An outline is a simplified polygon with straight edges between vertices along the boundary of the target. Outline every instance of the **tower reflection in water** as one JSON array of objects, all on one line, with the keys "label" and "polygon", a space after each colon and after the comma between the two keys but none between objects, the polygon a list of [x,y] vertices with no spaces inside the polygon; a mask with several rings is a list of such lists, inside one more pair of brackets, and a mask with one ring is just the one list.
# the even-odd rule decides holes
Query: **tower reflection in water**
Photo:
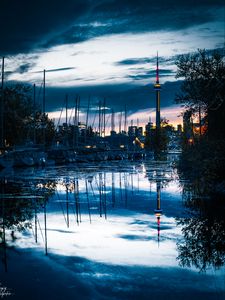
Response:
[{"label": "tower reflection in water", "polygon": [[159,246],[160,236],[160,219],[162,215],[162,211],[163,212],[161,208],[161,182],[160,180],[156,180],[156,201],[157,199],[156,207],[157,207],[154,211],[155,215],[157,219],[157,223],[158,237],[158,244]]},{"label": "tower reflection in water", "polygon": [[[148,178],[150,185],[150,194],[151,192],[151,188],[152,182],[155,186],[156,184],[156,207],[154,210],[154,214],[156,218],[157,226],[157,232],[158,246],[159,248],[160,236],[160,227],[161,217],[163,213],[163,211],[161,207],[161,188],[167,185],[168,181],[170,181],[170,179],[166,178],[166,174],[164,170],[158,171],[160,170],[149,170],[147,173]],[[169,175],[171,176],[172,174],[167,171],[167,173],[171,174]]]}]

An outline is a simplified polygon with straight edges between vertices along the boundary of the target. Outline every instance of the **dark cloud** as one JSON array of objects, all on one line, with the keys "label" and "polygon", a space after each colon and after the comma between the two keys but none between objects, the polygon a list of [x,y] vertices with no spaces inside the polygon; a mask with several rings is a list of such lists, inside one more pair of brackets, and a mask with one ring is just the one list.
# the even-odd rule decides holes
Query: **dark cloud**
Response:
[{"label": "dark cloud", "polygon": [[126,65],[124,66],[129,65],[133,65],[144,64],[149,63],[154,61],[154,63],[156,59],[154,58],[155,59],[145,58],[133,58],[129,59],[126,59],[116,62],[115,65],[123,65],[121,66]]},{"label": "dark cloud", "polygon": [[[151,64],[155,64],[156,66],[156,56],[150,58],[149,57],[133,58],[125,59],[114,63],[115,65],[122,66],[134,66],[134,68],[129,68],[129,70],[144,70],[144,68],[143,67],[139,67],[139,65]],[[159,56],[159,65],[163,64],[165,66],[169,65],[171,66],[175,64],[178,59],[183,55],[179,54],[178,55],[168,56],[170,57],[165,57]],[[210,55],[216,51],[217,52],[221,55],[224,55],[224,48],[218,48],[220,47],[213,49],[207,49],[206,52],[209,56]],[[162,69],[160,69],[160,73],[161,71],[163,76],[166,72],[170,74],[170,70]],[[147,74],[151,75],[151,72],[155,72],[156,71],[151,71]]]},{"label": "dark cloud", "polygon": [[52,72],[65,71],[75,69],[74,67],[64,67],[64,68],[50,69],[45,71],[48,72]]},{"label": "dark cloud", "polygon": [[157,2],[152,0],[98,0],[94,1],[88,0],[67,0],[66,2],[61,0],[43,0],[35,1],[25,0],[15,1],[1,0],[0,18],[1,38],[0,54],[12,54],[30,51],[34,49],[47,48],[54,45],[60,45],[66,43],[78,43],[96,37],[110,34],[121,33],[134,33],[145,32],[153,30],[172,30],[188,28],[197,24],[203,24],[218,18],[216,9],[224,6],[224,0],[206,0],[202,1],[186,0],[181,1],[175,0],[158,0]]},{"label": "dark cloud", "polygon": [[[126,66],[132,65],[147,64],[151,63],[155,64],[156,62],[156,56],[152,58],[145,57],[141,58],[134,58],[126,59],[116,62],[115,65]],[[165,64],[169,62],[170,64],[174,63],[177,59],[178,58],[178,54],[177,56],[167,57],[159,57],[159,63],[161,63]]]},{"label": "dark cloud", "polygon": [[[89,95],[91,99],[91,108],[98,107],[99,101],[103,101],[104,97],[106,100],[106,106],[114,109],[115,112],[119,112],[124,109],[126,104],[129,114],[145,109],[149,109],[150,110],[155,108],[155,92],[152,83],[151,85],[139,86],[132,84],[115,84],[113,85],[102,85],[77,87],[75,88],[46,87],[46,107],[47,111],[51,111],[60,110],[64,104],[65,95],[68,94],[69,103],[69,107],[73,107],[75,102],[76,95],[80,95],[81,99],[81,111],[86,112]],[[178,81],[174,82],[167,82],[162,85],[161,98],[161,107],[167,107],[175,104],[174,99],[175,99],[175,95],[180,87],[182,81]],[[41,94],[38,90],[36,94]],[[40,102],[43,97],[40,97]]]},{"label": "dark cloud", "polygon": [[[75,69],[74,67],[63,67],[63,68],[49,69],[45,70],[45,72],[49,73],[50,72],[54,72],[65,71]],[[38,72],[33,72],[36,73],[43,73],[43,71],[36,71]]]},{"label": "dark cloud", "polygon": [[1,0],[0,15],[1,41],[0,54],[12,54],[30,51],[34,48],[38,48],[38,46],[43,39],[47,39],[52,35],[66,27],[71,25],[71,23],[85,13],[89,9],[88,1],[82,0],[69,0],[65,1],[57,0],[47,0],[49,1],[41,0],[35,1],[25,0],[15,1]]},{"label": "dark cloud", "polygon": [[[155,70],[150,70],[148,71],[143,72],[145,73],[140,73],[140,72],[136,74],[132,75],[129,75],[126,77],[134,80],[141,80],[151,78],[155,78],[156,74],[155,75]],[[160,77],[166,77],[173,76],[173,77],[175,76],[175,72],[173,70],[167,69],[160,69]]]},{"label": "dark cloud", "polygon": [[143,0],[138,1],[118,0],[113,1],[102,1],[91,10],[91,14],[86,14],[82,22],[78,22],[70,28],[48,40],[43,46],[48,47],[56,44],[75,43],[85,41],[100,36],[123,33],[136,33],[160,30],[178,30],[186,28],[216,20],[218,17],[215,9],[225,4],[221,1],[197,1],[167,1],[159,0],[158,2]]},{"label": "dark cloud", "polygon": [[24,73],[28,72],[34,65],[33,63],[26,63],[21,65],[14,71],[17,73],[23,74]]}]

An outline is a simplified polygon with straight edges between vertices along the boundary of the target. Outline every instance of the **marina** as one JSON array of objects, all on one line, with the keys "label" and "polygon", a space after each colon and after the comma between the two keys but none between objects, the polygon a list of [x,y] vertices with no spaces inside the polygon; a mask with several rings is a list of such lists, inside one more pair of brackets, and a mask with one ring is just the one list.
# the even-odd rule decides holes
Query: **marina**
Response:
[{"label": "marina", "polygon": [[[121,162],[81,163],[76,166],[47,167],[42,169],[22,168],[11,169],[11,173],[1,173],[1,208],[4,213],[3,217],[4,227],[4,242],[1,248],[1,276],[2,284],[6,284],[15,295],[24,299],[39,299],[44,296],[54,294],[56,299],[73,299],[74,292],[80,299],[87,299],[93,295],[99,299],[135,299],[139,297],[146,300],[150,297],[162,299],[166,297],[179,297],[185,293],[184,299],[204,297],[204,299],[223,299],[225,293],[224,266],[216,267],[209,256],[205,266],[200,257],[198,262],[188,252],[182,251],[182,246],[197,233],[180,221],[189,216],[188,207],[176,169],[173,164],[177,155],[167,161]],[[218,231],[214,237],[218,241],[222,239],[223,233]],[[184,235],[185,230],[190,233]]]},{"label": "marina", "polygon": [[12,300],[225,300],[225,54],[225,11],[224,0],[204,1],[99,0],[9,1],[2,0],[0,12],[1,42],[0,49],[0,299]]}]

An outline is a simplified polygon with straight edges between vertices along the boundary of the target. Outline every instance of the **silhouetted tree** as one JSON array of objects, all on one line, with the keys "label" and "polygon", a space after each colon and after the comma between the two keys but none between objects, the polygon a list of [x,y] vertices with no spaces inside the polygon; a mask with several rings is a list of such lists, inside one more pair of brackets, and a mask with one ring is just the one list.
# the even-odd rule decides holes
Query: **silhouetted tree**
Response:
[{"label": "silhouetted tree", "polygon": [[181,88],[181,93],[176,97],[176,101],[185,105],[188,110],[198,115],[205,115],[208,123],[208,133],[211,138],[225,138],[225,126],[224,122],[225,114],[225,64],[222,55],[217,51],[210,53],[205,50],[198,50],[198,53],[184,55],[180,56],[176,64],[178,68],[176,78],[184,78]]},{"label": "silhouetted tree", "polygon": [[215,194],[209,198],[209,194],[204,193],[204,186],[200,188],[202,196],[199,196],[199,185],[197,191],[192,185],[191,189],[185,189],[185,195],[187,196],[184,202],[190,213],[184,218],[177,218],[177,224],[182,226],[183,239],[177,244],[179,254],[177,258],[181,266],[186,267],[194,266],[202,271],[211,266],[217,268],[223,266],[225,263],[225,222],[224,218],[225,208],[222,195]]},{"label": "silhouetted tree", "polygon": [[8,180],[6,182],[3,177],[0,181],[0,190],[3,196],[0,202],[0,227],[2,227],[2,222],[4,222],[5,227],[8,229],[21,231],[27,228],[31,228],[31,222],[33,218],[35,211],[38,212],[43,211],[43,206],[47,203],[49,198],[54,194],[56,187],[56,181],[30,182],[24,181],[22,185],[21,182],[16,182]]},{"label": "silhouetted tree", "polygon": [[[225,148],[225,125],[224,121],[225,117],[225,64],[223,56],[217,52],[207,52],[204,50],[200,50],[196,53],[181,56],[177,62],[178,71],[177,72],[177,77],[183,77],[184,79],[181,89],[181,94],[176,97],[177,102],[184,104],[187,110],[184,114],[186,126],[184,128],[184,134],[183,149],[179,164],[179,170],[180,174],[185,173],[186,178],[193,180],[200,178],[204,179],[211,190],[216,190],[218,185],[225,181],[225,176],[224,172],[225,164],[224,154]],[[192,131],[192,125],[190,122],[191,114],[200,114],[205,117],[206,123],[208,128],[206,134],[195,137]],[[189,138],[193,143],[186,143]]]},{"label": "silhouetted tree", "polygon": [[30,86],[18,84],[19,85],[15,85],[9,86],[4,89],[4,136],[6,143],[11,146],[21,144],[23,144],[27,141],[33,141],[35,135],[36,142],[41,143],[43,140],[43,127],[45,127],[45,131],[46,141],[50,142],[54,136],[55,130],[53,121],[48,118],[47,114],[43,115],[38,107],[34,108],[32,97],[32,90]]}]

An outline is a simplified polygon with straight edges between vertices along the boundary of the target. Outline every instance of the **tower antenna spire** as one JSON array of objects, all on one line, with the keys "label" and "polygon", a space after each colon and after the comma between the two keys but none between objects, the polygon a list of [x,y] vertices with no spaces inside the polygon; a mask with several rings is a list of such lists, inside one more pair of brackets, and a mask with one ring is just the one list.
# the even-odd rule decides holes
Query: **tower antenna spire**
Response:
[{"label": "tower antenna spire", "polygon": [[159,69],[158,56],[158,50],[157,52],[157,60],[156,73],[156,83],[159,84]]},{"label": "tower antenna spire", "polygon": [[156,129],[159,130],[160,126],[160,92],[161,86],[159,82],[159,65],[158,52],[157,50],[157,54],[156,69],[156,84],[155,82],[154,87],[156,94]]}]

